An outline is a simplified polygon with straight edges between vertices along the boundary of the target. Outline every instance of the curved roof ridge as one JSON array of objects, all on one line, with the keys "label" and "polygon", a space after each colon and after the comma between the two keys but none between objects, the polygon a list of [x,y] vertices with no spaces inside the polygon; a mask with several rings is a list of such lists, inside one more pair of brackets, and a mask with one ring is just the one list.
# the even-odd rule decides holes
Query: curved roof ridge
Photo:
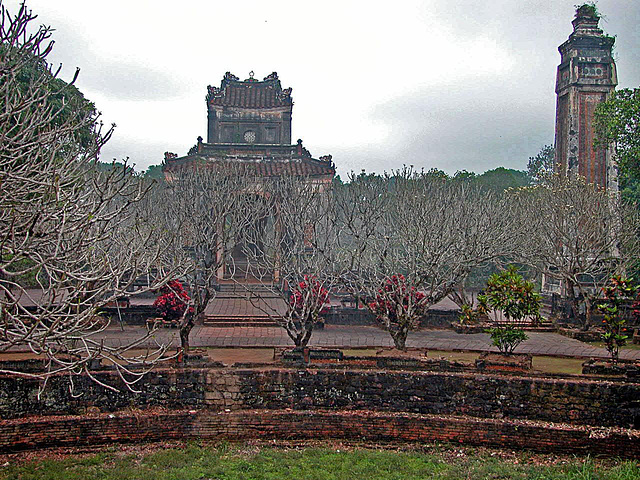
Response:
[{"label": "curved roof ridge", "polygon": [[260,81],[253,77],[253,72],[250,72],[250,78],[241,80],[230,72],[226,72],[219,88],[208,85],[207,103],[213,105],[227,106],[245,108],[270,108],[288,106],[293,105],[291,96],[292,88],[282,89],[280,81],[278,77],[277,72],[273,72]]}]

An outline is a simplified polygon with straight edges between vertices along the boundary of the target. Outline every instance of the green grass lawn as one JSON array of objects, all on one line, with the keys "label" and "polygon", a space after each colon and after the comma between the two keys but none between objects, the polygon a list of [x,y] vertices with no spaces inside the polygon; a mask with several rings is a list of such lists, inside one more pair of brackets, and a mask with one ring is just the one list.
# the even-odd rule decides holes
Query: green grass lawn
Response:
[{"label": "green grass lawn", "polygon": [[429,453],[344,447],[340,446],[278,449],[245,445],[206,447],[191,444],[184,448],[160,448],[150,453],[138,453],[111,447],[97,454],[40,460],[22,463],[13,459],[0,468],[0,479],[74,480],[87,479],[185,480],[196,479],[240,480],[265,479],[281,480],[378,479],[523,479],[628,480],[640,478],[640,467],[637,462],[608,460],[604,461],[567,457],[563,459],[554,456],[484,450],[444,448],[432,448]]},{"label": "green grass lawn", "polygon": [[533,356],[533,369],[537,371],[545,373],[566,374],[582,374],[582,363],[587,359],[583,358],[568,358],[548,356]]}]

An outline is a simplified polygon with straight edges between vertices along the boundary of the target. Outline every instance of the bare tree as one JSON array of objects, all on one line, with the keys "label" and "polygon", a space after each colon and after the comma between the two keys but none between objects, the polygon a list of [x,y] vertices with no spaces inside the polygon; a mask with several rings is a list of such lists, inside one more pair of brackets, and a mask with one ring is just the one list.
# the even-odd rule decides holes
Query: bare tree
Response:
[{"label": "bare tree", "polygon": [[251,204],[255,212],[251,217],[255,220],[244,228],[244,251],[247,258],[251,274],[261,285],[259,290],[245,284],[254,305],[273,320],[284,327],[298,349],[306,346],[322,312],[329,302],[329,295],[337,283],[333,259],[336,252],[336,243],[331,198],[331,184],[318,182],[306,177],[283,176],[264,183],[259,202],[254,200]]},{"label": "bare tree", "polygon": [[398,349],[404,349],[408,331],[417,327],[419,319],[427,309],[451,293],[453,289],[462,284],[473,268],[506,255],[510,248],[516,234],[509,226],[509,211],[503,201],[494,194],[464,182],[454,182],[405,169],[385,178],[363,177],[354,178],[337,197],[338,219],[343,283],[355,294],[366,296],[368,308],[391,334]]},{"label": "bare tree", "polygon": [[618,195],[602,190],[580,178],[554,176],[544,184],[513,191],[513,203],[520,213],[520,224],[524,229],[523,241],[521,249],[522,259],[544,273],[547,280],[556,279],[563,295],[571,304],[574,316],[586,330],[591,321],[594,297],[613,274],[622,274],[640,254],[639,234],[640,223],[637,209],[621,201]]},{"label": "bare tree", "polygon": [[249,221],[249,215],[256,213],[247,205],[247,197],[255,198],[254,191],[259,184],[251,170],[242,165],[229,162],[198,164],[173,172],[171,180],[165,184],[159,185],[154,193],[157,222],[164,225],[165,230],[173,232],[173,241],[170,247],[170,259],[175,259],[183,266],[192,295],[193,314],[187,308],[179,325],[182,350],[189,352],[189,336],[196,319],[203,314],[208,304],[215,296],[218,283],[223,277],[231,278],[239,274],[233,253],[239,248],[239,233]]},{"label": "bare tree", "polygon": [[110,359],[126,385],[133,390],[137,380],[163,355],[167,347],[159,344],[157,351],[131,357],[131,351],[147,339],[141,338],[123,347],[113,347],[101,340],[99,335],[110,323],[98,314],[100,308],[123,294],[141,272],[150,270],[162,248],[156,231],[143,222],[136,206],[149,187],[126,167],[98,173],[95,163],[99,150],[110,137],[112,130],[102,131],[95,112],[72,87],[58,80],[45,59],[51,50],[50,29],[42,26],[31,34],[29,28],[35,17],[23,5],[14,17],[1,6],[0,43],[0,270],[0,353],[21,346],[44,358],[44,368],[37,373],[4,369],[0,372],[44,379],[65,372],[71,377],[83,372],[92,377],[89,367],[98,359]]}]

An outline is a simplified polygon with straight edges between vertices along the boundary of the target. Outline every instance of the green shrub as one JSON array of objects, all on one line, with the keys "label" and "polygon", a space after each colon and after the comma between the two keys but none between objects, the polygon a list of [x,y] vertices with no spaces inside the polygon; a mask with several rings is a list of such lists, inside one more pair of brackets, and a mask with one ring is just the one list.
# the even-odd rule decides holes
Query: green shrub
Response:
[{"label": "green shrub", "polygon": [[479,304],[478,308],[488,312],[493,311],[501,311],[506,321],[488,330],[494,345],[504,354],[511,354],[518,345],[528,338],[523,330],[516,326],[527,317],[532,317],[537,320],[540,318],[540,308],[541,304],[540,295],[534,291],[534,283],[526,280],[519,274],[515,266],[511,265],[508,268],[489,277],[484,293],[478,296]]}]

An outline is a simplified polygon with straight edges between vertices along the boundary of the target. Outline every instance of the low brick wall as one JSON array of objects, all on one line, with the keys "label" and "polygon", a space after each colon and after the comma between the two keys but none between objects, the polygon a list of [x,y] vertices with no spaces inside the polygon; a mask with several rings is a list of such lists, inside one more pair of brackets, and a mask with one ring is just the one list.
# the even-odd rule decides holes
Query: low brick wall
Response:
[{"label": "low brick wall", "polygon": [[280,439],[286,440],[329,439],[363,440],[380,442],[393,441],[423,442],[427,443],[448,442],[514,448],[525,448],[541,451],[603,455],[640,458],[640,430],[605,429],[533,422],[475,418],[462,416],[452,417],[403,413],[393,414],[382,412],[340,411],[318,411],[248,410],[235,412],[185,411],[124,413],[83,416],[32,418],[0,421],[0,450],[8,451],[50,446],[103,444],[113,442],[134,442],[173,439],[201,439],[232,440],[259,439],[263,440]]},{"label": "low brick wall", "polygon": [[478,417],[524,419],[581,424],[640,428],[640,384],[571,379],[556,379],[486,374],[445,372],[338,371],[329,369],[301,370],[272,369],[260,371],[239,370],[217,378],[209,389],[209,398],[222,401],[216,388],[223,392],[232,383],[238,391],[226,401],[225,408],[315,409],[320,408],[407,412],[428,414],[467,415]]},{"label": "low brick wall", "polygon": [[[332,307],[324,316],[326,324],[335,325],[378,325],[372,314],[366,309],[359,309],[347,307]],[[453,323],[458,322],[460,313],[458,310],[444,310],[432,308],[428,310],[424,317],[420,318],[420,327],[425,328],[452,328]]]},{"label": "low brick wall", "polygon": [[[178,369],[167,368],[156,370],[137,385],[142,393],[133,393],[126,390],[117,393],[107,390],[85,377],[75,379],[76,391],[83,394],[77,398],[70,396],[66,377],[51,378],[42,399],[37,398],[37,381],[0,376],[0,417],[5,419],[39,415],[81,414],[91,411],[111,412],[129,408],[149,408],[231,410],[261,409],[278,410],[290,408],[296,410],[340,409],[446,415],[466,415],[481,418],[501,418],[571,423],[578,425],[610,426],[640,429],[640,383],[620,381],[612,382],[575,378],[549,378],[521,375],[482,374],[466,372],[417,371],[365,369],[260,367],[256,368],[218,368],[210,367]],[[114,372],[103,371],[95,374],[102,381],[118,384]]]},{"label": "low brick wall", "polygon": [[102,312],[108,316],[114,324],[116,324],[121,321],[128,325],[146,325],[147,320],[157,316],[157,309],[152,305],[132,305],[124,308],[108,307],[102,308]]}]

